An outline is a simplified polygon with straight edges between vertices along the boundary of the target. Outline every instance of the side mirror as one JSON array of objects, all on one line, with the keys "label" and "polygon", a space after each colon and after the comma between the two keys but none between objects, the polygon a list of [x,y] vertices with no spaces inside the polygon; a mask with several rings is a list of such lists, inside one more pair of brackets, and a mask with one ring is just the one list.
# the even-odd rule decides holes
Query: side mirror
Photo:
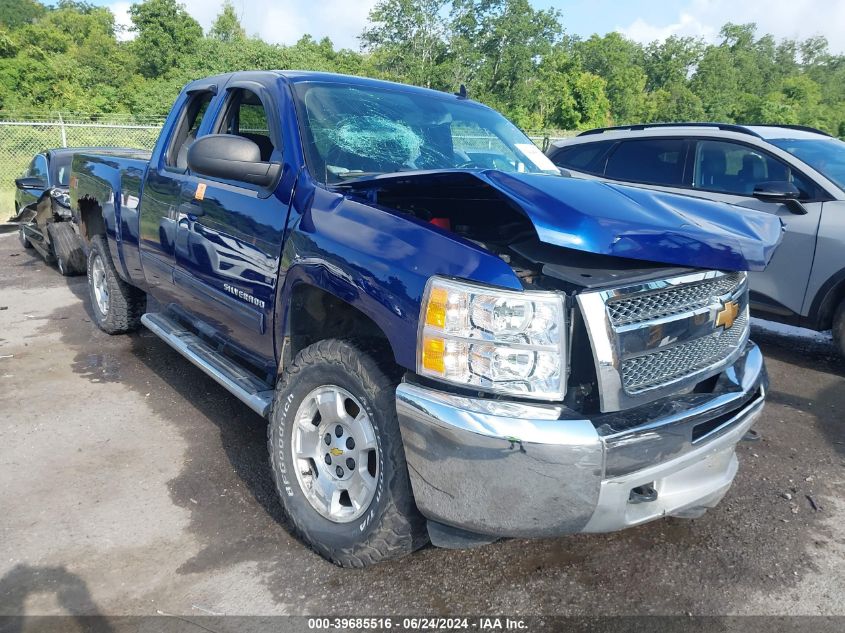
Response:
[{"label": "side mirror", "polygon": [[807,214],[807,211],[799,200],[801,194],[799,190],[792,182],[784,181],[772,181],[768,182],[762,182],[755,185],[752,196],[762,201],[783,203],[793,213],[800,215]]},{"label": "side mirror", "polygon": [[19,178],[15,180],[15,184],[18,189],[39,189],[44,190],[48,186],[44,179],[36,177],[25,177],[23,178]]},{"label": "side mirror", "polygon": [[277,179],[282,167],[278,164],[261,161],[259,145],[246,138],[227,134],[215,134],[201,137],[192,143],[187,154],[188,167],[194,173],[210,177],[249,183],[265,187],[272,185]]}]

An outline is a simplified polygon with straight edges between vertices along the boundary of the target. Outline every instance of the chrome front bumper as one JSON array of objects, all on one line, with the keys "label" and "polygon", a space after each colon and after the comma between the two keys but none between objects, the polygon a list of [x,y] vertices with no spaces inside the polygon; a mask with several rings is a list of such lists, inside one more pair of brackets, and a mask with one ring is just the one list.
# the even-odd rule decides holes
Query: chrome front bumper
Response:
[{"label": "chrome front bumper", "polygon": [[[608,532],[669,515],[692,517],[717,504],[729,488],[738,468],[735,446],[759,416],[763,408],[767,379],[762,356],[755,344],[749,343],[739,359],[718,377],[713,393],[685,393],[627,411],[582,419],[560,405],[518,403],[464,397],[403,382],[397,389],[397,409],[416,505],[428,519],[477,534],[504,537],[534,537],[583,532]],[[652,485],[658,496],[652,501],[632,503],[631,490]]]}]

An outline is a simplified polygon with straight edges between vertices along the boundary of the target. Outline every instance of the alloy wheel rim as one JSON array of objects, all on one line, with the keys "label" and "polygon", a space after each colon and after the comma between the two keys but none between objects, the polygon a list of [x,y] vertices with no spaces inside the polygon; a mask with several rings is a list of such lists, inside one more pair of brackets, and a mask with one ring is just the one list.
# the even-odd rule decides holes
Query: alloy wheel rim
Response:
[{"label": "alloy wheel rim", "polygon": [[107,315],[109,307],[109,295],[104,266],[101,257],[97,254],[92,263],[92,285],[94,293],[94,297],[98,308],[102,315]]},{"label": "alloy wheel rim", "polygon": [[326,385],[313,390],[303,400],[294,417],[291,442],[291,451],[298,483],[310,505],[323,517],[337,523],[346,523],[357,519],[366,512],[376,492],[380,465],[376,435],[371,420],[358,399],[345,389],[334,385]]}]

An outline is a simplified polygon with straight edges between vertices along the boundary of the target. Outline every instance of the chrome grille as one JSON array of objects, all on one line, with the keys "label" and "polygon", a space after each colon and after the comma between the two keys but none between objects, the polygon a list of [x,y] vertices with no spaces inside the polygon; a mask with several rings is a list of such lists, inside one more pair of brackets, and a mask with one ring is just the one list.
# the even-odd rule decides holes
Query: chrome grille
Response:
[{"label": "chrome grille", "polygon": [[747,318],[744,313],[734,323],[730,329],[701,338],[654,353],[625,360],[622,364],[622,380],[625,391],[630,394],[636,394],[694,373],[721,361],[737,348],[746,330]]},{"label": "chrome grille", "polygon": [[607,304],[607,312],[612,324],[616,326],[627,325],[676,315],[702,308],[710,304],[714,297],[721,297],[735,290],[745,277],[742,273],[731,273],[714,279],[635,296],[610,300]]},{"label": "chrome grille", "polygon": [[639,283],[619,288],[588,291],[577,296],[593,349],[602,411],[617,411],[676,393],[722,371],[741,353],[749,334],[747,276],[742,272],[705,271]]}]

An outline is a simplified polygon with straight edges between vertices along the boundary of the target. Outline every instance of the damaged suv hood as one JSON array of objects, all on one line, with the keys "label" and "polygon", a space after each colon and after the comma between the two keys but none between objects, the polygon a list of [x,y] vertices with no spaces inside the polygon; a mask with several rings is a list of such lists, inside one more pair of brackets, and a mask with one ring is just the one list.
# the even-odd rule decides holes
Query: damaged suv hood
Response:
[{"label": "damaged suv hood", "polygon": [[723,203],[636,187],[548,175],[503,172],[496,170],[449,170],[445,171],[409,172],[377,176],[346,184],[355,188],[365,180],[371,185],[384,180],[408,180],[420,185],[429,179],[433,187],[444,178],[474,176],[508,198],[528,216],[542,242],[587,252],[676,265],[724,270],[763,270],[767,265],[782,237],[783,229],[781,220],[773,215]]}]

